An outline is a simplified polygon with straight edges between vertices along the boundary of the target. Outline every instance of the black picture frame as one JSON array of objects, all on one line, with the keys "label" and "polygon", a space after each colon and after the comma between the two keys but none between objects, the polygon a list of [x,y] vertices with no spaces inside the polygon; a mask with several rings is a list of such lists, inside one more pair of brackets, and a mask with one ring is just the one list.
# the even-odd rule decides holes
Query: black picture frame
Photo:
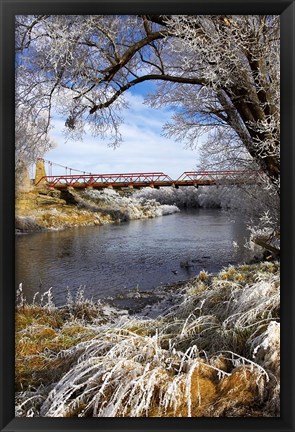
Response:
[{"label": "black picture frame", "polygon": [[[186,0],[182,2],[171,0],[152,0],[148,1],[128,0],[89,1],[75,0],[50,1],[34,0],[28,1],[0,0],[1,8],[1,126],[0,169],[0,275],[1,279],[0,304],[1,336],[0,381],[0,430],[4,432],[21,431],[137,431],[180,431],[184,430],[213,431],[227,430],[232,431],[295,431],[294,412],[294,323],[294,273],[295,265],[294,242],[294,186],[295,182],[294,137],[294,114],[295,100],[294,96],[295,8],[294,1],[276,0],[221,1],[215,0]],[[282,357],[281,362],[282,392],[281,397],[281,417],[275,418],[108,418],[14,418],[14,306],[15,302],[14,281],[14,142],[14,15],[19,14],[87,14],[279,14],[281,18],[281,125],[282,173],[281,213],[282,241],[281,266]]]}]

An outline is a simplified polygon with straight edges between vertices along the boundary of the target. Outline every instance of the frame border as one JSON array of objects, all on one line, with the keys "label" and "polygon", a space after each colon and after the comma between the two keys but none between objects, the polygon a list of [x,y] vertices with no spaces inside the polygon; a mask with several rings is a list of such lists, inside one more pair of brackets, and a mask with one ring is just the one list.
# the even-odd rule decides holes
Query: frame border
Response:
[{"label": "frame border", "polygon": [[[0,0],[1,32],[1,60],[0,127],[2,144],[0,148],[0,318],[1,351],[0,364],[0,431],[6,432],[21,431],[87,431],[91,430],[110,431],[157,431],[168,430],[172,432],[182,430],[217,431],[222,430],[259,431],[279,431],[290,432],[295,430],[294,399],[294,317],[291,312],[295,310],[293,287],[294,283],[295,253],[293,256],[294,238],[294,215],[295,154],[293,148],[294,139],[295,97],[293,78],[295,62],[295,33],[294,29],[295,17],[295,0],[245,0],[241,2],[230,0],[223,2],[216,0],[186,0],[182,3],[175,0],[152,0],[148,1],[128,0],[87,0],[52,0],[47,2],[40,0]],[[14,258],[15,254],[14,237],[14,108],[14,15],[19,14],[38,14],[36,13],[63,14],[202,14],[277,14],[281,16],[281,67],[282,71],[281,86],[281,112],[282,177],[281,224],[282,229],[281,282],[281,293],[282,349],[283,355],[281,369],[282,386],[281,403],[281,417],[277,418],[104,418],[14,418],[14,307],[15,301],[14,284]]]}]

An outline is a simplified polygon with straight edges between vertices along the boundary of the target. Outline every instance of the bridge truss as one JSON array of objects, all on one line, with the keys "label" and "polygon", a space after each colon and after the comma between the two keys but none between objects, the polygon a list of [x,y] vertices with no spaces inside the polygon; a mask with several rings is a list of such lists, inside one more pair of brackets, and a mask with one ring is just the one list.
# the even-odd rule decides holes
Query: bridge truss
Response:
[{"label": "bridge truss", "polygon": [[127,187],[131,188],[156,187],[154,188],[169,186],[177,187],[182,186],[196,186],[223,185],[252,184],[257,183],[257,177],[260,171],[243,171],[234,170],[230,171],[197,171],[185,172],[176,180],[174,180],[166,174],[162,172],[136,173],[104,174],[78,174],[74,175],[46,176],[42,177],[34,186],[46,184],[49,188],[59,189],[76,188],[91,188],[100,189],[108,187],[113,188],[123,188]]}]

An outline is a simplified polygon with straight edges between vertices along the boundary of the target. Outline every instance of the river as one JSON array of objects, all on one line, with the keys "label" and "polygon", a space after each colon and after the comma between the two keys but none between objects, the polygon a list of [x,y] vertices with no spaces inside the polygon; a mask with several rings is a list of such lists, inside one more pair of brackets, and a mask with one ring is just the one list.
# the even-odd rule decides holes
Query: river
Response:
[{"label": "river", "polygon": [[[66,230],[17,235],[16,240],[16,285],[22,284],[25,297],[30,303],[36,292],[43,293],[52,287],[55,305],[60,306],[66,303],[68,286],[74,296],[80,286],[84,286],[85,297],[95,300],[124,293],[134,289],[150,291],[159,286],[189,279],[203,269],[213,273],[230,264],[236,264],[247,260],[248,252],[243,246],[247,234],[245,225],[239,216],[234,220],[233,216],[223,211],[214,209],[199,209],[195,210],[186,210],[167,216],[144,220],[135,220],[118,224],[88,227],[79,227]],[[239,244],[239,248],[233,247],[233,240]]]}]

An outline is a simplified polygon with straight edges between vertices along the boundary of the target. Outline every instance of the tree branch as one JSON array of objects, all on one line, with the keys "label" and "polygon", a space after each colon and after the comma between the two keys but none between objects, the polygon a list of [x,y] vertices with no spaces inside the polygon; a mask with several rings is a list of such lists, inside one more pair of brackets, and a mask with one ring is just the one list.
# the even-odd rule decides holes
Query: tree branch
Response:
[{"label": "tree branch", "polygon": [[161,75],[154,74],[150,74],[152,75],[147,75],[139,77],[129,82],[123,86],[107,101],[98,105],[94,105],[90,111],[91,115],[99,109],[105,108],[109,106],[121,95],[126,91],[135,85],[141,83],[145,81],[154,80],[170,81],[170,82],[190,84],[205,85],[204,81],[200,79],[196,78],[189,78],[172,76],[160,74]]}]

